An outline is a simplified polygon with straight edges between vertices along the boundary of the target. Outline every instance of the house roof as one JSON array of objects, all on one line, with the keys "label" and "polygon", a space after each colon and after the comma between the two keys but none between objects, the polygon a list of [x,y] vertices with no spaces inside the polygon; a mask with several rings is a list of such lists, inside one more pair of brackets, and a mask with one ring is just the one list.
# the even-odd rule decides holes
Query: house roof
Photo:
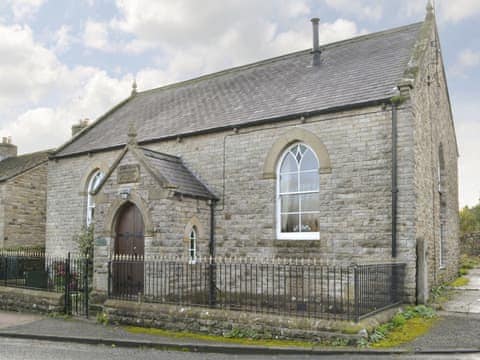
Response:
[{"label": "house roof", "polygon": [[194,79],[138,93],[119,104],[59,149],[53,156],[59,157],[123,146],[127,141],[127,131],[129,122],[134,120],[140,144],[156,140],[247,125],[265,121],[275,121],[289,116],[331,111],[349,106],[359,106],[389,99],[393,91],[407,68],[422,22],[411,25],[358,37],[322,46],[321,66],[311,66],[312,55],[309,49],[204,76]]},{"label": "house roof", "polygon": [[167,181],[169,185],[173,185],[175,187],[174,191],[177,193],[198,198],[207,199],[216,199],[215,195],[189,170],[184,164],[181,158],[167,154],[161,153],[144,148],[138,149],[143,153],[145,161],[151,170],[155,171],[159,176]]},{"label": "house roof", "polygon": [[47,150],[13,157],[9,157],[4,159],[0,161],[0,182],[6,181],[47,161],[50,153],[51,155],[51,150]]}]

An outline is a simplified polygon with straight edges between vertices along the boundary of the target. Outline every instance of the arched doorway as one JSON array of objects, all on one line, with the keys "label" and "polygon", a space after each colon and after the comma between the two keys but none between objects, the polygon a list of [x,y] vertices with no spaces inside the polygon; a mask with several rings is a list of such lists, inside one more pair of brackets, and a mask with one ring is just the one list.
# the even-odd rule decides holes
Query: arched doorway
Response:
[{"label": "arched doorway", "polygon": [[144,232],[145,230],[143,218],[140,211],[136,205],[130,202],[128,202],[121,207],[116,218],[114,251],[116,255],[129,255],[126,259],[121,260],[115,264],[113,271],[113,289],[115,293],[125,295],[137,295],[144,292],[144,265],[143,261],[144,249]]}]

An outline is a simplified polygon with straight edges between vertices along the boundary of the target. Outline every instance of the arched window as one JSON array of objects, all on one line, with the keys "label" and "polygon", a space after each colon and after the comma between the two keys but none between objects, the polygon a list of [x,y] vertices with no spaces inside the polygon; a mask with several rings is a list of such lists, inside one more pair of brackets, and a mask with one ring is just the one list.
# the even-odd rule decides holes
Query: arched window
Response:
[{"label": "arched window", "polygon": [[88,228],[93,222],[95,206],[94,198],[91,192],[95,191],[105,175],[99,170],[95,170],[97,171],[93,172],[89,179],[87,189],[87,205],[86,224]]},{"label": "arched window", "polygon": [[195,225],[191,230],[189,236],[189,262],[193,264],[196,262],[197,258],[197,231]]},{"label": "arched window", "polygon": [[285,151],[279,162],[277,172],[277,239],[283,239],[314,240],[319,238],[319,162],[317,156],[310,147],[302,143],[296,143]]}]

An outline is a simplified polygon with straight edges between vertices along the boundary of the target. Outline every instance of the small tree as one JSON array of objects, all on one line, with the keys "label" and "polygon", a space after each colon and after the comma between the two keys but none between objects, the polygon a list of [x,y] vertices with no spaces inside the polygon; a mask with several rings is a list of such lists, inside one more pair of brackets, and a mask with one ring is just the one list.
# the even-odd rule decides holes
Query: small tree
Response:
[{"label": "small tree", "polygon": [[93,258],[94,242],[94,234],[93,227],[92,225],[82,228],[81,232],[74,236],[74,241],[77,243],[79,251],[82,256],[88,257],[91,259]]},{"label": "small tree", "polygon": [[480,231],[480,203],[471,207],[466,206],[460,210],[460,230],[462,235]]}]

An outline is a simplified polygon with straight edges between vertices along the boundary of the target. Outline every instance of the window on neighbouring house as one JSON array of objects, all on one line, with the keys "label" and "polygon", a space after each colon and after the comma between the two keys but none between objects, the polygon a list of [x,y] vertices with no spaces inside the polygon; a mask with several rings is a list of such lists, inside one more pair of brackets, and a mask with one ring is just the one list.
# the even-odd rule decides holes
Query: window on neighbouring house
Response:
[{"label": "window on neighbouring house", "polygon": [[319,162],[316,155],[311,148],[302,143],[297,143],[289,148],[280,159],[277,174],[277,238],[282,239],[319,239],[319,224],[318,220],[319,212]]},{"label": "window on neighbouring house", "polygon": [[190,232],[189,241],[189,262],[191,263],[195,263],[197,259],[197,231],[195,227],[193,227]]},{"label": "window on neighbouring house", "polygon": [[93,222],[95,207],[94,197],[92,194],[93,191],[95,191],[102,180],[104,176],[103,172],[97,170],[90,176],[87,188],[87,205],[86,224],[88,228]]}]

